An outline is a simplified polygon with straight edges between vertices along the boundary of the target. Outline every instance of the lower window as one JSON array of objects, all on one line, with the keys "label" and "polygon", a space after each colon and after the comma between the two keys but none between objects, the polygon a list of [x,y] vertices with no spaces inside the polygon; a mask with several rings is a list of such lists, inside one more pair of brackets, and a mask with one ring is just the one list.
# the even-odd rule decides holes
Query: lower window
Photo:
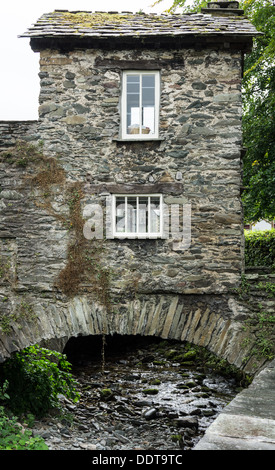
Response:
[{"label": "lower window", "polygon": [[163,222],[162,211],[162,195],[113,195],[113,218],[114,236],[124,238],[157,238],[162,236],[162,228]]}]

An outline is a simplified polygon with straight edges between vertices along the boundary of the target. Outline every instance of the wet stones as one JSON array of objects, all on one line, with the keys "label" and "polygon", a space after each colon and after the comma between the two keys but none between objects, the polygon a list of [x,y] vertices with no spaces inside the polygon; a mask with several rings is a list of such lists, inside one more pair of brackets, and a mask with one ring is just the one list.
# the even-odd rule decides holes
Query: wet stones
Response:
[{"label": "wet stones", "polygon": [[[164,344],[147,346],[132,353],[123,354],[123,359],[116,354],[106,358],[106,371],[102,372],[100,362],[89,362],[84,366],[73,367],[77,378],[81,395],[80,403],[74,404],[63,398],[63,405],[70,417],[66,419],[51,416],[36,423],[34,432],[44,436],[49,449],[102,450],[111,450],[156,449],[162,450],[191,449],[204,433],[205,430],[234,393],[234,386],[223,378],[201,373],[195,366],[186,368],[175,362],[167,359],[169,348],[169,341]],[[148,390],[155,390],[154,394],[144,394],[145,384],[149,385]],[[176,347],[172,347],[174,355],[182,349],[182,343]],[[209,385],[207,394],[203,396],[202,390],[205,382]],[[154,361],[142,363],[143,358],[154,357]],[[189,386],[185,389],[180,387],[184,382]],[[154,388],[149,387],[154,382]]]},{"label": "wet stones", "polygon": [[194,417],[188,416],[177,418],[174,422],[177,427],[185,428],[198,429],[198,419]]}]

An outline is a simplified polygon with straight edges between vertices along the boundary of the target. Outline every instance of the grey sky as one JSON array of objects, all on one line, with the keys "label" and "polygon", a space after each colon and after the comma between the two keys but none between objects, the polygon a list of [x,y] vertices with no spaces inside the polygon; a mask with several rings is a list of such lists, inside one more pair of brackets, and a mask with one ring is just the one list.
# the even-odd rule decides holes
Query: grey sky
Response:
[{"label": "grey sky", "polygon": [[8,2],[4,2],[1,6],[0,29],[0,61],[1,65],[0,82],[0,120],[22,120],[37,119],[39,84],[38,74],[39,70],[39,54],[32,51],[29,45],[29,40],[25,38],[17,38],[24,32],[44,13],[59,9],[93,11],[130,11],[135,12],[141,10],[145,12],[162,12],[171,5],[172,0],[164,0],[161,5],[151,8],[154,0],[102,0],[98,1],[92,0],[15,0]]}]

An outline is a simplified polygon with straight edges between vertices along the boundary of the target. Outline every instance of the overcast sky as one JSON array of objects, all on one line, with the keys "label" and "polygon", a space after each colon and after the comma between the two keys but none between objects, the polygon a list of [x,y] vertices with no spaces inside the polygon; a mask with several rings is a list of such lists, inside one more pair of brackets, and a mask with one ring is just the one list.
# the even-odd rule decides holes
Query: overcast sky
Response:
[{"label": "overcast sky", "polygon": [[165,0],[159,5],[152,8],[153,0],[38,0],[2,0],[0,23],[0,62],[1,66],[0,75],[0,120],[29,120],[38,118],[39,70],[39,53],[35,53],[31,50],[28,38],[17,38],[23,33],[44,13],[50,12],[56,9],[93,11],[130,11],[135,12],[141,10],[145,12],[162,12],[172,4],[172,0]]}]

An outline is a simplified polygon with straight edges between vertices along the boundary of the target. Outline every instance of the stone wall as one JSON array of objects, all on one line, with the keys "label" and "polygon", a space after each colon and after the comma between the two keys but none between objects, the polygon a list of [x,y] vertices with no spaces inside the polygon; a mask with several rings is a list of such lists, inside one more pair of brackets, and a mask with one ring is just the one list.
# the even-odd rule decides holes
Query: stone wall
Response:
[{"label": "stone wall", "polygon": [[[129,333],[136,295],[142,304],[133,319],[146,329],[139,334],[156,334],[192,340],[191,330],[177,324],[182,315],[178,309],[178,302],[186,306],[184,318],[205,325],[199,336],[202,343],[207,342],[204,329],[211,331],[211,325],[219,324],[219,348],[223,337],[228,335],[233,310],[223,296],[239,285],[243,266],[243,237],[242,210],[240,197],[242,133],[241,128],[241,53],[232,50],[153,50],[125,51],[81,50],[65,53],[49,50],[41,51],[40,66],[41,91],[38,122],[0,122],[0,150],[8,150],[19,138],[32,143],[43,142],[43,153],[48,157],[54,157],[65,172],[65,183],[52,185],[46,189],[28,185],[29,166],[13,164],[7,159],[1,162],[0,176],[1,242],[1,317],[10,316],[13,332],[2,336],[1,354],[2,360],[13,351],[33,342],[82,334],[96,334],[96,324],[103,319],[94,320],[95,312],[106,311],[92,296],[92,286],[83,281],[78,295],[71,299],[58,289],[56,281],[68,258],[68,245],[73,234],[69,229],[71,207],[65,192],[71,183],[81,182],[83,191],[82,210],[89,203],[100,203],[104,210],[106,197],[118,187],[142,188],[149,184],[162,188],[165,204],[191,204],[191,246],[184,251],[179,250],[171,236],[164,240],[106,240],[100,262],[103,270],[111,272],[109,289],[112,299],[119,298],[106,327],[109,332]],[[161,70],[160,140],[152,142],[127,142],[119,140],[121,71],[135,66],[138,62]],[[152,302],[156,312],[161,312],[164,332],[151,330],[148,309]],[[212,317],[207,315],[207,302],[214,302],[215,308],[209,307]],[[87,243],[87,255],[95,248]],[[154,313],[156,325],[161,319]],[[217,307],[220,301],[225,308]]]},{"label": "stone wall", "polygon": [[[131,184],[144,185],[150,181],[154,183],[166,182],[182,184],[181,193],[167,190],[164,200],[168,205],[190,203],[192,210],[192,242],[189,250],[178,253],[171,240],[150,242],[146,241],[109,241],[106,256],[106,265],[119,270],[120,280],[132,277],[132,271],[137,272],[140,288],[150,292],[162,291],[183,293],[210,292],[223,292],[237,283],[242,269],[242,211],[240,198],[242,133],[241,128],[241,54],[236,52],[183,50],[177,51],[121,51],[116,53],[99,50],[86,50],[63,54],[53,50],[41,51],[41,71],[40,116],[39,131],[48,155],[61,155],[61,160],[69,179],[88,182],[86,202],[99,202],[104,206],[106,189],[95,194],[97,184],[111,184]],[[160,141],[145,143],[119,142],[121,76],[122,70],[139,63],[154,65],[161,70]],[[122,254],[117,262],[118,248]]]}]

